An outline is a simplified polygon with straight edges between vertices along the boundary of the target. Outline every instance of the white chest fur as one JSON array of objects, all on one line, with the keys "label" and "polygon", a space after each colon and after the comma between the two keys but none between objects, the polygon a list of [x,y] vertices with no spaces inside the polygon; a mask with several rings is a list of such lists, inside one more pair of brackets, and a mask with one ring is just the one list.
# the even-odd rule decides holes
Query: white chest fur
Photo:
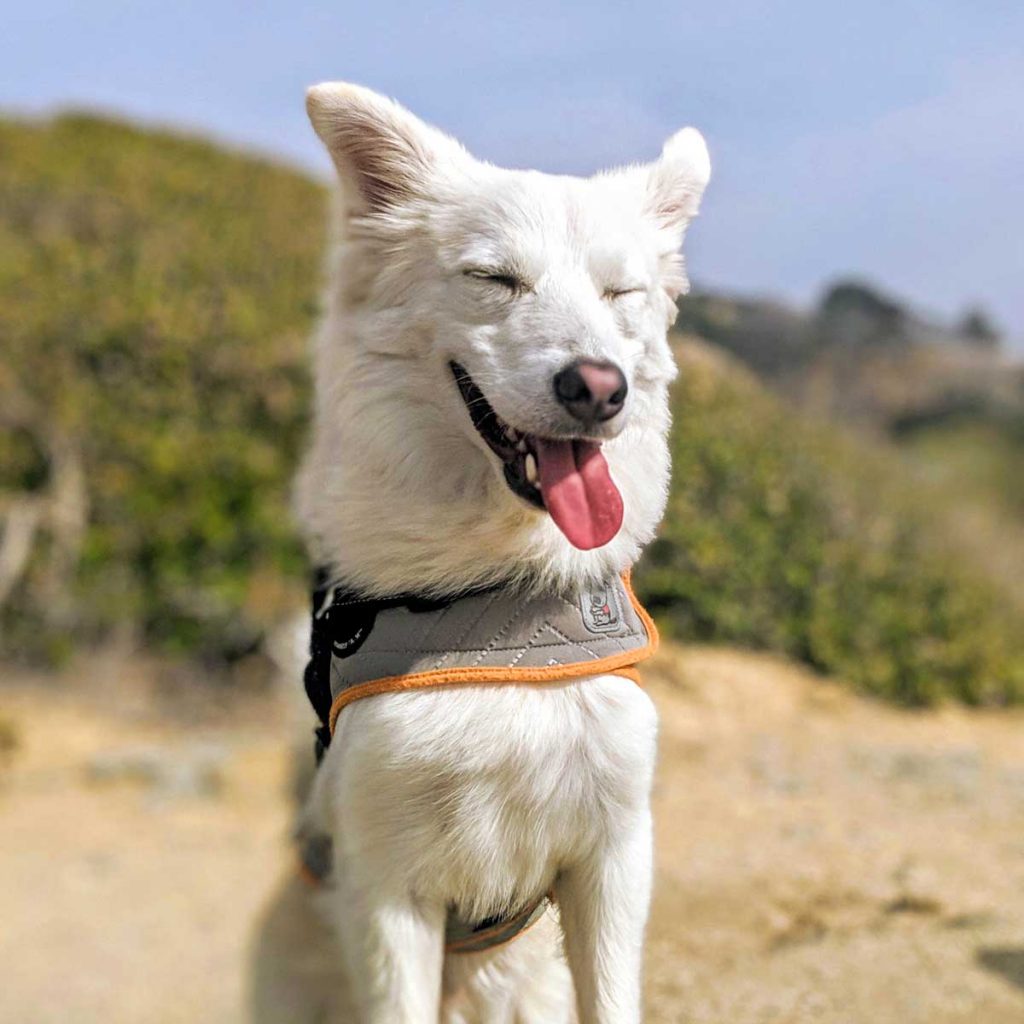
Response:
[{"label": "white chest fur", "polygon": [[341,717],[310,809],[335,833],[339,865],[361,877],[372,874],[373,885],[427,901],[454,902],[470,918],[525,903],[551,888],[560,866],[607,841],[610,834],[627,826],[646,806],[655,756],[656,716],[649,698],[632,682],[616,675],[547,686],[477,686],[371,697],[352,705]]}]

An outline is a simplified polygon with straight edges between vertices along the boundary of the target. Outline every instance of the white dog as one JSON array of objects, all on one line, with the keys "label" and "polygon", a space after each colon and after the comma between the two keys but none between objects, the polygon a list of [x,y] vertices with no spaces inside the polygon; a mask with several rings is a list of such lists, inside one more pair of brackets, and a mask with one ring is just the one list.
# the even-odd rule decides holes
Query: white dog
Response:
[{"label": "white dog", "polygon": [[[342,181],[326,314],[316,341],[314,442],[299,479],[298,508],[313,554],[348,590],[373,597],[410,593],[428,598],[491,587],[527,594],[575,595],[631,567],[662,516],[669,477],[667,388],[675,372],[666,334],[686,280],[679,250],[711,171],[701,134],[689,127],[670,137],[658,161],[581,179],[501,169],[474,159],[459,144],[384,97],[350,84],[324,84],[309,90],[308,111]],[[393,1024],[560,1024],[629,1024],[640,1020],[642,949],[652,871],[649,795],[656,744],[656,712],[640,687],[608,673],[551,685],[451,685],[360,699],[344,709],[304,810],[304,828],[330,832],[335,850],[331,885],[309,897],[329,927],[336,977],[325,984],[337,1020]],[[445,921],[454,909],[470,921],[531,904],[550,891],[559,910],[513,941],[487,953],[445,954]]]}]

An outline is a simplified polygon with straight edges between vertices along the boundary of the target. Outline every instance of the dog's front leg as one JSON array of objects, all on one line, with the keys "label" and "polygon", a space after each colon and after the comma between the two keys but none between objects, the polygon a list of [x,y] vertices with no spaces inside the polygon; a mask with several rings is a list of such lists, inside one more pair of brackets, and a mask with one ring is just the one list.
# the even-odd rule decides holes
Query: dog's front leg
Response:
[{"label": "dog's front leg", "polygon": [[643,937],[649,908],[652,870],[652,835],[649,809],[639,814],[631,827],[612,836],[593,853],[562,871],[555,886],[565,937],[566,951],[576,990],[580,1024],[637,1024],[641,1019],[641,984]]},{"label": "dog's front leg", "polygon": [[443,955],[445,912],[444,906],[423,906],[410,897],[385,896],[374,891],[373,885],[361,880],[358,887],[339,884],[332,894],[332,911],[341,941],[354,1002],[360,1009],[359,1024],[438,1024]]}]

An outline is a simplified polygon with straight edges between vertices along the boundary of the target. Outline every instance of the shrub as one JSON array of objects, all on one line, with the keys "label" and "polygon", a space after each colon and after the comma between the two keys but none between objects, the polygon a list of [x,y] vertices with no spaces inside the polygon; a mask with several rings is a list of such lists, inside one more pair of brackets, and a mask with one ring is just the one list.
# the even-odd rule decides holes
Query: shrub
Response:
[{"label": "shrub", "polygon": [[906,482],[898,461],[840,436],[823,424],[801,419],[768,395],[743,372],[692,344],[680,348],[683,371],[674,396],[673,485],[664,526],[637,573],[640,590],[670,636],[733,643],[782,651],[873,694],[908,704],[924,704],[948,695],[971,703],[1007,702],[1024,695],[1024,637],[1019,616],[998,587],[973,568],[932,514],[934,493],[918,493]]},{"label": "shrub", "polygon": [[232,654],[257,645],[263,625],[274,617],[293,579],[302,579],[302,555],[293,537],[287,507],[288,484],[306,419],[308,395],[304,356],[315,300],[323,239],[323,189],[294,172],[204,143],[82,116],[65,116],[44,124],[0,123],[0,428],[0,492],[50,511],[41,521],[32,563],[3,619],[5,645],[52,655],[67,649],[70,638],[103,636],[115,625],[129,624],[148,642],[164,649]]}]

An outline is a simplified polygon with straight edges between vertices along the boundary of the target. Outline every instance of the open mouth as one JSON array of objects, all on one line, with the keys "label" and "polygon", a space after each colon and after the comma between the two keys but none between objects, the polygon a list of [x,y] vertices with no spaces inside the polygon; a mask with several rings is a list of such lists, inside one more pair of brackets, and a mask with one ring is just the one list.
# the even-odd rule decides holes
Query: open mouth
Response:
[{"label": "open mouth", "polygon": [[621,528],[624,508],[621,494],[612,479],[599,442],[581,437],[550,439],[519,431],[500,418],[466,370],[453,360],[449,365],[475,429],[502,463],[505,480],[513,493],[534,507],[546,510],[569,541],[580,550],[588,550],[608,544]]}]

